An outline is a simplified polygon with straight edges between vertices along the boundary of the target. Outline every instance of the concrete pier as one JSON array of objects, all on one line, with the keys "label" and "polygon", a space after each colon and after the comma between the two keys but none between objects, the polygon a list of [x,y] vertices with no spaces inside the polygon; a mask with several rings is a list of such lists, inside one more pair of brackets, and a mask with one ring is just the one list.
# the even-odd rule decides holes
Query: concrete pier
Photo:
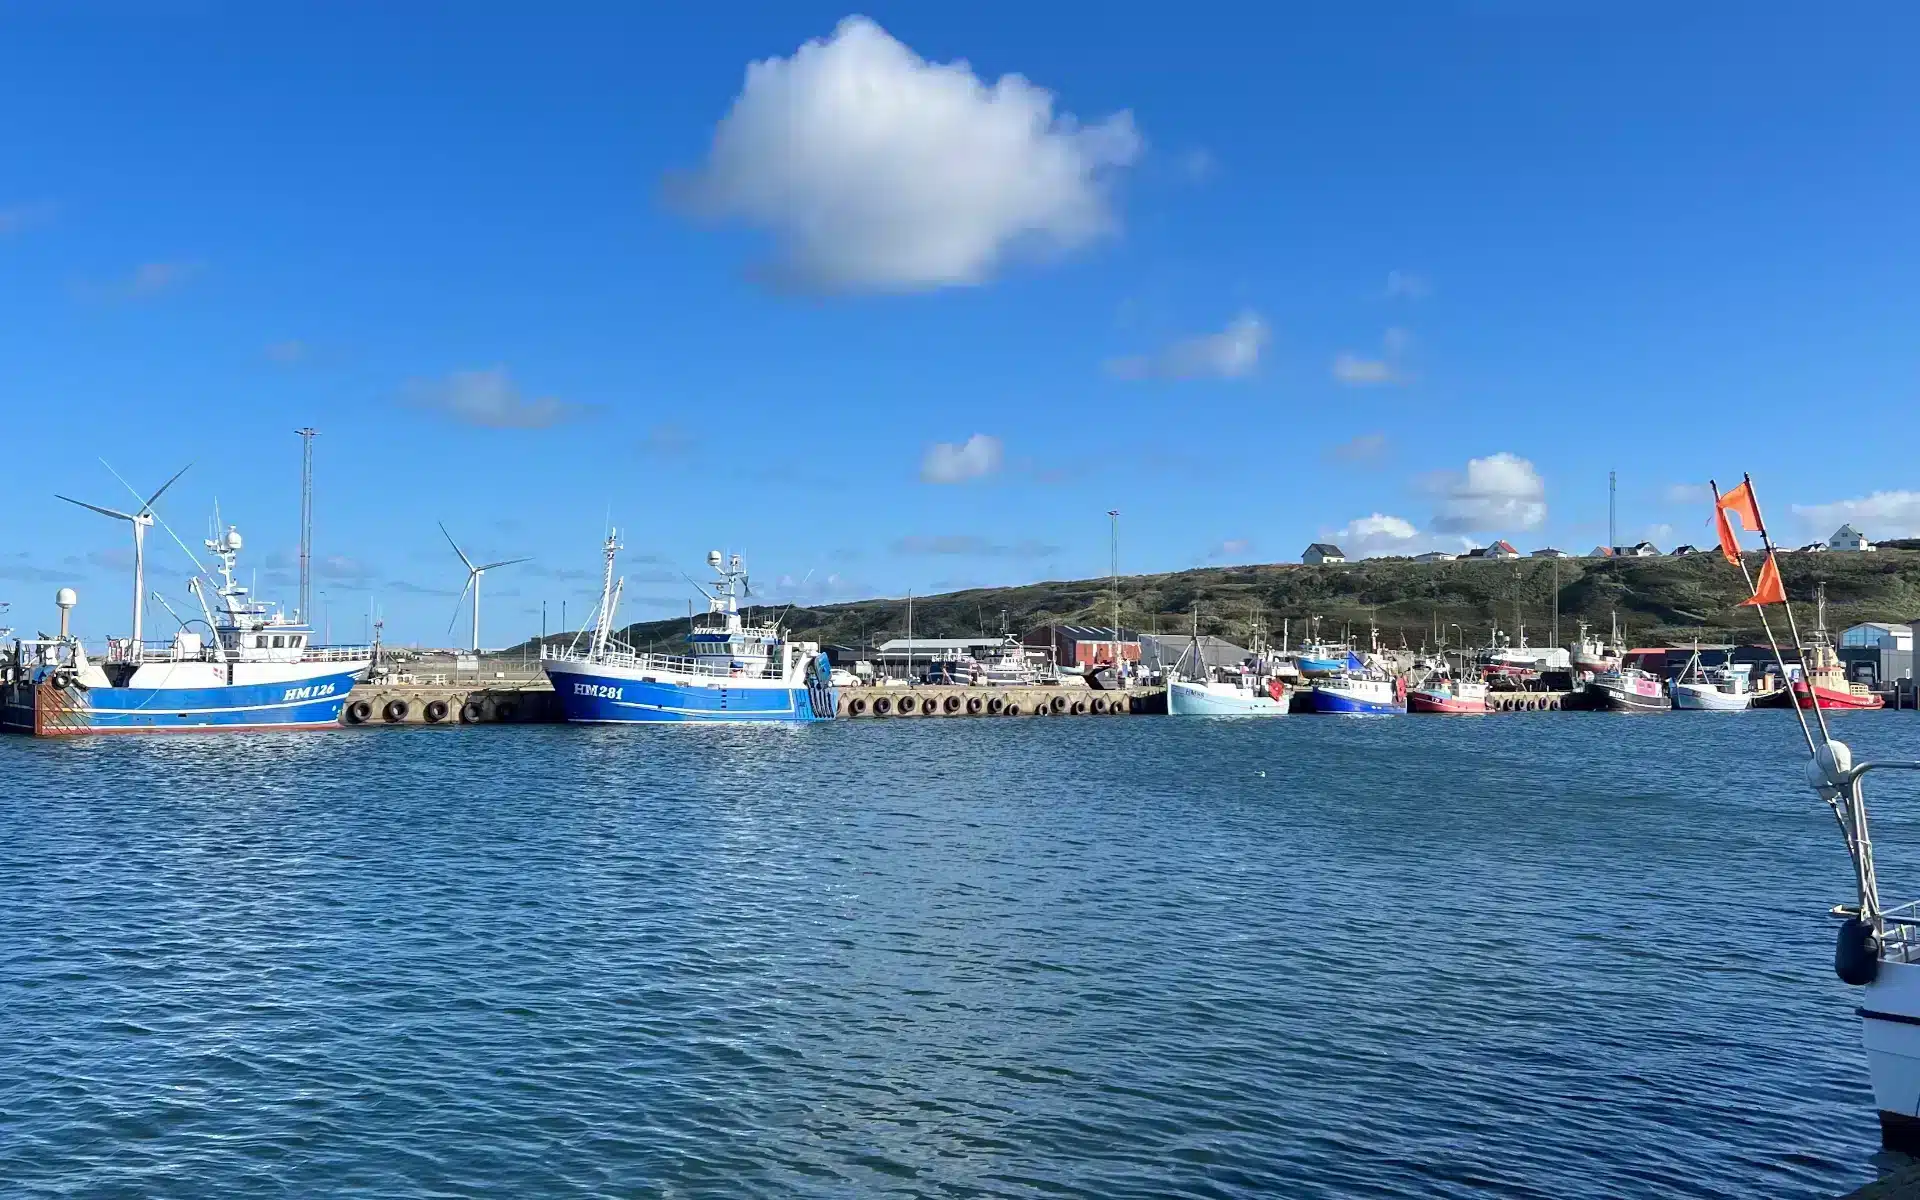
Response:
[{"label": "concrete pier", "polygon": [[867,687],[842,689],[839,694],[838,716],[853,719],[919,719],[960,717],[1077,716],[1120,716],[1166,712],[1165,688],[1142,687],[1110,691],[1052,686],[1013,686],[921,685],[909,687]]},{"label": "concrete pier", "polygon": [[342,712],[341,723],[348,726],[377,725],[556,723],[563,720],[557,698],[545,679],[472,683],[451,682],[441,679],[416,680],[404,678],[364,683],[353,689]]}]

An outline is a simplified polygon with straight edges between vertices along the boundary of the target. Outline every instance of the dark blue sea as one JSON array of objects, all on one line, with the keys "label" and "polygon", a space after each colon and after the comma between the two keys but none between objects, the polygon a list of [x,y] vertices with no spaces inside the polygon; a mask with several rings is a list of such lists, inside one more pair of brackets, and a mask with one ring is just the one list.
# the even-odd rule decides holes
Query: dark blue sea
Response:
[{"label": "dark blue sea", "polygon": [[[0,743],[0,1192],[9,1197],[1082,1196],[1478,1197],[1828,1196],[1874,1177],[1877,1135],[1851,992],[1832,975],[1833,903],[1850,900],[1848,864],[1833,819],[1799,783],[1798,732],[1783,712],[1622,717],[1576,714],[1223,723],[1146,717],[844,723],[807,728],[463,728]],[[1873,791],[1889,899],[1920,895],[1919,797],[1896,778]],[[1838,718],[1858,752],[1920,758],[1920,716],[1887,712]]]}]

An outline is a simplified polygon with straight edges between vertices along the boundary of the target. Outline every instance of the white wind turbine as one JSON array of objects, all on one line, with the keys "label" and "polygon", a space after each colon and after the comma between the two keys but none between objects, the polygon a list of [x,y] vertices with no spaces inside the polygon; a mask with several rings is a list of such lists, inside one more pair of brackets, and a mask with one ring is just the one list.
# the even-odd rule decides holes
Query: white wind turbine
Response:
[{"label": "white wind turbine", "polygon": [[134,552],[134,583],[132,621],[132,644],[137,658],[142,643],[144,587],[144,538],[146,530],[155,523],[154,502],[191,467],[189,463],[146,499],[133,514],[98,506],[57,494],[56,497],[111,518],[128,521],[132,527]]},{"label": "white wind turbine", "polygon": [[[463,600],[470,590],[472,594],[472,649],[477,655],[480,649],[480,581],[485,572],[492,569],[529,561],[527,557],[504,560],[476,565],[469,559],[453,540],[443,523],[439,523],[443,534],[468,570],[467,582],[461,594]],[[458,614],[458,600],[455,612],[449,623],[449,634],[457,622]]]}]

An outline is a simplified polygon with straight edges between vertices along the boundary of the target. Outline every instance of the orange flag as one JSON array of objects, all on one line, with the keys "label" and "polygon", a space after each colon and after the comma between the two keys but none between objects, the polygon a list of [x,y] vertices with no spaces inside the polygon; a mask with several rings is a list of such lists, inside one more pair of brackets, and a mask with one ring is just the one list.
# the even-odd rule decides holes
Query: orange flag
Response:
[{"label": "orange flag", "polygon": [[1754,497],[1749,482],[1744,482],[1735,488],[1719,496],[1716,502],[1716,525],[1723,555],[1731,563],[1738,565],[1740,551],[1739,544],[1729,521],[1729,515],[1749,532],[1760,532],[1761,523]]},{"label": "orange flag", "polygon": [[1741,606],[1755,606],[1786,602],[1785,592],[1774,555],[1769,552],[1758,579],[1753,596],[1748,600],[1741,602]]}]

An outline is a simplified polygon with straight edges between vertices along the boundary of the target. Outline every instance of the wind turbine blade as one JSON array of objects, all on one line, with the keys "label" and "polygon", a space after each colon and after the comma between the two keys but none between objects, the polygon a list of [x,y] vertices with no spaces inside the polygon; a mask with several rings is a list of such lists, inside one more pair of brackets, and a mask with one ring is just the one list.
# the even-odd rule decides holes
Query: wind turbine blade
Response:
[{"label": "wind turbine blade", "polygon": [[482,564],[472,569],[480,571],[484,571],[509,565],[531,561],[531,556]]},{"label": "wind turbine blade", "polygon": [[58,498],[90,510],[110,517],[132,521],[136,519],[133,515],[79,501],[59,494],[54,495]]},{"label": "wind turbine blade", "polygon": [[454,541],[442,522],[437,522],[447,540],[463,563],[470,571],[474,570],[474,565]]},{"label": "wind turbine blade", "polygon": [[448,634],[451,634],[461,615],[463,603],[473,583],[474,576],[471,572],[468,577],[467,584],[463,589],[456,601],[456,605],[448,626]]},{"label": "wind turbine blade", "polygon": [[192,465],[191,461],[172,477],[145,501],[143,508],[150,511],[153,505],[165,491],[169,489],[174,483],[190,469]]}]

